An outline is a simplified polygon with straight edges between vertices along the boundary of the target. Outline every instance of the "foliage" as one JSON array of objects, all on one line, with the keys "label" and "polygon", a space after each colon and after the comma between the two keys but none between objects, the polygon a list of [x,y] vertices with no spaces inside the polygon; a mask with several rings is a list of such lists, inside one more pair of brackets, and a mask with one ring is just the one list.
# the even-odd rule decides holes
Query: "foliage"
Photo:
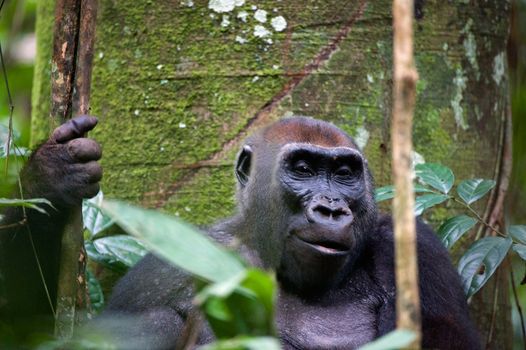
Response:
[{"label": "foliage", "polygon": [[[140,260],[147,252],[147,248],[196,277],[198,292],[195,298],[195,303],[200,306],[217,338],[218,342],[206,346],[205,349],[279,349],[279,343],[275,337],[274,318],[274,306],[276,285],[274,277],[260,270],[248,268],[236,255],[210,240],[193,227],[173,217],[154,211],[140,208],[114,201],[104,201],[102,192],[92,199],[84,202],[83,209],[84,223],[86,230],[86,248],[89,258],[110,268],[122,272]],[[88,283],[91,303],[97,311],[102,308],[104,301],[100,286],[92,273],[88,271]],[[131,235],[102,236],[114,222]]]},{"label": "foliage", "polygon": [[[459,260],[458,269],[465,293],[469,297],[476,293],[489,279],[510,251],[510,247],[526,262],[526,226],[510,226],[505,234],[496,228],[491,226],[473,209],[471,205],[485,196],[496,184],[494,180],[478,179],[470,179],[461,181],[456,187],[456,195],[451,191],[454,187],[455,177],[451,169],[439,164],[426,163],[415,166],[415,174],[420,183],[415,185],[415,215],[420,215],[426,210],[447,201],[453,201],[463,207],[469,213],[449,218],[442,223],[437,232],[444,245],[449,249],[478,224],[486,227],[497,235],[474,240]],[[376,189],[376,200],[381,201],[394,198],[394,186],[387,186]]]}]

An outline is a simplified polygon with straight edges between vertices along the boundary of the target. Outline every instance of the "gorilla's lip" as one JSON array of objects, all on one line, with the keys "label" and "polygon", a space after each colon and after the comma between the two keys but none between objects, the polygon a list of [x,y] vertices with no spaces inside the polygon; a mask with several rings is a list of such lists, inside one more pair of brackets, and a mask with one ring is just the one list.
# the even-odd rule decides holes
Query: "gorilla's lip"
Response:
[{"label": "gorilla's lip", "polygon": [[297,235],[293,235],[293,238],[303,244],[308,246],[325,255],[344,255],[348,253],[350,249],[349,247],[341,243],[329,240],[321,240],[315,241],[307,240]]}]

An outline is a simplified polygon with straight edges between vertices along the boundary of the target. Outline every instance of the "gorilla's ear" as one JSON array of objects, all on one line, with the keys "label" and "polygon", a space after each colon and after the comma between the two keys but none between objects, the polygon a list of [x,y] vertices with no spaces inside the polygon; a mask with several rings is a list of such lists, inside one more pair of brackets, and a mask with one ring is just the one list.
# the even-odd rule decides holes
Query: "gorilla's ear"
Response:
[{"label": "gorilla's ear", "polygon": [[238,157],[236,166],[235,170],[236,176],[241,186],[244,187],[247,183],[249,178],[251,165],[252,155],[253,154],[252,149],[249,145],[245,145],[240,153]]}]

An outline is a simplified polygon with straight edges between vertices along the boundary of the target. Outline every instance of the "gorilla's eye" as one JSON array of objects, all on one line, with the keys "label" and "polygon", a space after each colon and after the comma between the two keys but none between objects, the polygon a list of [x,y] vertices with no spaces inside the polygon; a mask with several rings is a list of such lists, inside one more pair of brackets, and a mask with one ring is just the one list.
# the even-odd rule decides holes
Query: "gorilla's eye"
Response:
[{"label": "gorilla's eye", "polygon": [[342,166],[336,170],[334,174],[335,175],[341,177],[348,177],[352,176],[353,173],[350,167],[348,166]]},{"label": "gorilla's eye", "polygon": [[314,175],[314,172],[307,162],[303,160],[299,160],[294,163],[292,169],[296,174],[303,176],[310,176]]}]

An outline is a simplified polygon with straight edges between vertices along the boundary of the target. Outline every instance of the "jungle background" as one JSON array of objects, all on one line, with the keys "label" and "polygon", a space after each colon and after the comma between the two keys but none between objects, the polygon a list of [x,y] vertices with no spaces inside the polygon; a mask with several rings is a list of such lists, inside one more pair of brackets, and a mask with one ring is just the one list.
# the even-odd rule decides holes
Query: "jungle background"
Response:
[{"label": "jungle background", "polygon": [[[373,166],[377,185],[390,184],[388,128],[389,124],[391,52],[389,2],[287,2],[273,1],[246,3],[229,11],[211,6],[208,1],[122,2],[100,1],[92,95],[92,110],[101,120],[101,126],[91,135],[103,144],[105,177],[102,188],[106,196],[123,199],[169,212],[199,225],[206,224],[232,213],[234,181],[231,169],[237,146],[246,134],[271,120],[294,113],[322,117],[335,123],[357,138]],[[500,150],[499,133],[503,126],[499,116],[511,106],[513,118],[513,167],[511,184],[506,201],[506,214],[508,222],[524,224],[526,183],[526,0],[517,0],[497,5],[475,1],[439,2],[418,2],[415,38],[417,67],[420,74],[414,132],[416,156],[452,167],[457,175],[492,178]],[[53,24],[53,1],[44,0],[5,1],[0,14],[0,38],[13,105],[14,138],[20,155],[44,140],[50,128],[47,118],[49,113],[50,46]],[[0,182],[0,197],[8,197],[14,188],[23,157],[11,157],[6,177]],[[0,90],[0,144],[5,144],[10,116],[9,91],[3,86]],[[515,347],[522,348],[521,326],[514,302],[511,302]],[[514,262],[516,282],[522,303],[526,302],[526,288],[519,286],[525,272],[524,263]],[[455,208],[444,206],[433,211],[425,219],[436,224]],[[507,328],[506,312],[501,313],[497,327]],[[6,155],[0,155],[0,166],[4,169]]]}]

